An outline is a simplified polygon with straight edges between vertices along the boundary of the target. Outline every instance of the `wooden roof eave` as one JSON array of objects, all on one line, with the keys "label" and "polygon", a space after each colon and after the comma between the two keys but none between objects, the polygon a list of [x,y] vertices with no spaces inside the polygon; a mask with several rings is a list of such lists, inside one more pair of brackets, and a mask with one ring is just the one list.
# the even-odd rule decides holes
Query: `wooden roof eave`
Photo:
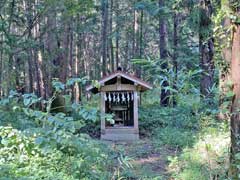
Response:
[{"label": "wooden roof eave", "polygon": [[[120,76],[125,78],[131,81],[140,86],[140,91],[143,91],[141,92],[152,89],[152,86],[142,80],[138,78],[127,74],[120,71],[118,71],[114,73],[101,79],[100,81],[99,79],[99,82],[101,86],[105,84],[104,83],[116,77]],[[86,88],[87,91],[90,91],[94,93],[98,93],[99,91],[99,89],[98,88],[93,86],[94,85],[91,85]]]}]

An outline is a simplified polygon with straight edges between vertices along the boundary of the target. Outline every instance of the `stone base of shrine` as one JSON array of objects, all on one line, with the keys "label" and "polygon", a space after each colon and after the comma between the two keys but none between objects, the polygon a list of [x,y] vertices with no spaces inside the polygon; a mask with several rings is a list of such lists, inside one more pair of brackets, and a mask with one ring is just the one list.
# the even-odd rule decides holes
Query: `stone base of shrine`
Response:
[{"label": "stone base of shrine", "polygon": [[101,138],[102,140],[119,141],[131,141],[138,140],[139,138],[139,134],[138,130],[137,130],[132,127],[111,128],[113,127],[109,128],[107,128],[101,132]]}]

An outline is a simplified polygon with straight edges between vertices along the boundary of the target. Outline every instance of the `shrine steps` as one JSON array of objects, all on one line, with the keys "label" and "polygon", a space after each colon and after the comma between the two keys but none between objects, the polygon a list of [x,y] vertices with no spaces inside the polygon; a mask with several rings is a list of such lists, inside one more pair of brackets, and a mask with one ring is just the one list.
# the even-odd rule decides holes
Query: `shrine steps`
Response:
[{"label": "shrine steps", "polygon": [[132,141],[137,140],[139,139],[139,135],[138,130],[135,129],[130,127],[131,128],[127,127],[122,128],[124,127],[120,128],[106,128],[104,132],[102,132],[101,137],[102,140],[119,141]]}]

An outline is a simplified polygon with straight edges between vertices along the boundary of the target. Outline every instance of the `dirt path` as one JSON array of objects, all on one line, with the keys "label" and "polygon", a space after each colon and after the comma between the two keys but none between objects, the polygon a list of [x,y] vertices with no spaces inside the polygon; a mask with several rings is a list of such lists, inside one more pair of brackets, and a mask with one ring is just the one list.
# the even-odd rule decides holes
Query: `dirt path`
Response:
[{"label": "dirt path", "polygon": [[130,162],[133,166],[132,171],[133,175],[138,179],[152,179],[157,180],[168,179],[168,157],[176,155],[176,149],[171,149],[167,147],[156,148],[150,140],[146,139],[146,140],[137,141],[137,142],[128,143],[124,142],[120,143],[114,143],[113,145],[116,150],[120,151],[130,158]]}]

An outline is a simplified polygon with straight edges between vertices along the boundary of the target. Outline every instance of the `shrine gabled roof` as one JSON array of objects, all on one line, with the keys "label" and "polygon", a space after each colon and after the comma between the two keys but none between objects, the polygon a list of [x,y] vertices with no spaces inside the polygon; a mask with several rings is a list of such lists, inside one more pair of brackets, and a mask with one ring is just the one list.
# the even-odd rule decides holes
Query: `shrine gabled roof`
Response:
[{"label": "shrine gabled roof", "polygon": [[[142,87],[141,89],[143,89],[142,91],[150,89],[152,89],[152,86],[148,83],[139,78],[136,77],[127,73],[125,73],[121,71],[117,71],[109,75],[105,76],[97,82],[101,85],[104,86],[104,82],[105,83],[119,76],[129,80],[138,85]],[[95,88],[95,93],[97,89],[97,93],[98,92],[97,88],[92,85],[90,85],[86,87],[86,90],[89,91],[94,91]]]}]

